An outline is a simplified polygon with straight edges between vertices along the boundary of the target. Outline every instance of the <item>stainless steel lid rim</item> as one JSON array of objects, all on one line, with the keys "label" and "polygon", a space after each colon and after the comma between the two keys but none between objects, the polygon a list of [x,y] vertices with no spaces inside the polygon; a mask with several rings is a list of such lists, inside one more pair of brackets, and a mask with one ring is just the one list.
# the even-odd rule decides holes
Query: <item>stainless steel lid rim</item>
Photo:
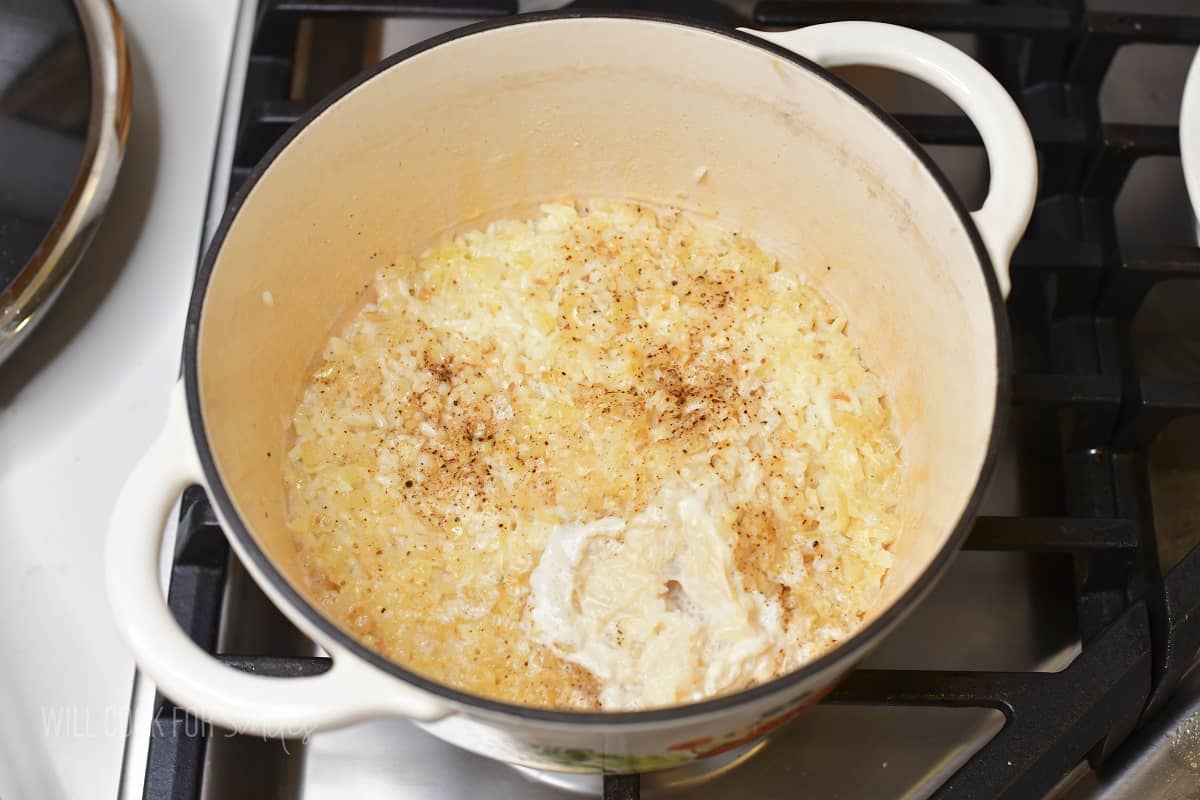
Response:
[{"label": "stainless steel lid rim", "polygon": [[85,152],[65,205],[29,261],[13,282],[0,293],[0,363],[5,359],[41,320],[60,294],[95,232],[114,186],[124,153],[130,122],[132,99],[129,56],[121,21],[111,0],[74,0],[86,43],[92,82],[91,108]]}]

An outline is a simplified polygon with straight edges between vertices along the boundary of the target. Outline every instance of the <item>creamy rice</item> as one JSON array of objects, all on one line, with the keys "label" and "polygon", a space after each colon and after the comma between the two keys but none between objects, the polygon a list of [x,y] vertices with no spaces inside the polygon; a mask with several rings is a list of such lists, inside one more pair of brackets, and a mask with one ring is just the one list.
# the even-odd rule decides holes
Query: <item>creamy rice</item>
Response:
[{"label": "creamy rice", "polygon": [[549,205],[532,221],[501,221],[378,273],[374,298],[329,344],[294,416],[295,439],[286,470],[291,505],[289,523],[313,592],[329,614],[376,651],[424,675],[473,693],[536,706],[616,710],[672,705],[735,690],[796,668],[853,633],[875,601],[892,558],[901,457],[884,386],[862,363],[839,311],[746,238],[676,212],[617,202],[593,202],[584,207]]}]

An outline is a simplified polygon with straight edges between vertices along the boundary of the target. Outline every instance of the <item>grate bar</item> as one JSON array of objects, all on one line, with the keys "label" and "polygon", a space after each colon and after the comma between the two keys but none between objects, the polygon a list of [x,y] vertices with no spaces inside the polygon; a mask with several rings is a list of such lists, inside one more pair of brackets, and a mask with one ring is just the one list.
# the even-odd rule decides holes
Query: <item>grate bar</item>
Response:
[{"label": "grate bar", "polygon": [[253,655],[228,655],[222,654],[217,657],[221,662],[245,672],[271,677],[299,678],[319,675],[328,671],[332,666],[332,659],[325,657],[284,657]]},{"label": "grate bar", "polygon": [[1120,268],[1124,271],[1140,275],[1142,279],[1157,282],[1182,278],[1195,279],[1200,278],[1200,247],[1184,246],[1186,247],[1166,247],[1156,248],[1152,253],[1140,252],[1135,257],[1127,258]]},{"label": "grate bar", "polygon": [[1127,551],[1136,550],[1139,543],[1137,527],[1133,521],[1117,519],[1083,519],[1068,517],[992,517],[978,518],[966,543],[965,549],[988,551],[1060,552]]},{"label": "grate bar", "polygon": [[[203,491],[196,486],[186,491],[182,501],[174,562],[168,589],[168,604],[177,621],[197,645],[209,652],[214,652],[217,646],[228,564],[229,546]],[[185,714],[163,695],[156,693],[143,789],[144,797],[177,800],[200,800],[203,766],[208,744],[208,727],[189,714]]]},{"label": "grate bar", "polygon": [[251,167],[264,157],[273,145],[286,130],[298,121],[308,108],[307,104],[299,101],[291,100],[270,99],[261,102],[246,114],[247,118],[240,136],[234,159],[235,164]]},{"label": "grate bar", "polygon": [[1156,662],[1154,690],[1146,706],[1144,718],[1159,710],[1195,661],[1196,652],[1200,652],[1200,628],[1194,621],[1200,618],[1200,546],[1197,546],[1168,572],[1164,579],[1161,613],[1153,621],[1162,628],[1155,640],[1162,643]]},{"label": "grate bar", "polygon": [[1040,3],[1014,3],[1003,5],[967,5],[947,2],[907,3],[880,2],[875,0],[820,2],[762,2],[755,10],[755,23],[769,27],[796,27],[843,19],[862,19],[886,22],[940,32],[965,32],[989,34],[1013,34],[1050,35],[1063,34],[1071,29],[1073,20],[1069,10]]},{"label": "grate bar", "polygon": [[[920,143],[934,145],[982,146],[982,141],[972,122],[964,114],[932,114],[898,113],[895,117]],[[1042,147],[1081,146],[1088,141],[1087,127],[1081,121],[1064,118],[1040,117],[1030,121],[1030,129],[1036,145]]]},{"label": "grate bar", "polygon": [[636,774],[628,775],[605,775],[603,782],[603,800],[640,800],[640,775]]},{"label": "grate bar", "polygon": [[1200,381],[1191,380],[1142,377],[1140,381],[1142,402],[1145,406],[1160,412],[1167,412],[1176,415],[1188,415],[1200,412]]},{"label": "grate bar", "polygon": [[1102,148],[1085,179],[1083,193],[1090,196],[1117,197],[1133,166],[1139,159],[1154,156],[1179,156],[1179,132],[1177,127],[1160,125],[1107,124],[1102,127]]},{"label": "grate bar", "polygon": [[309,16],[329,15],[377,17],[426,17],[455,18],[494,17],[515,14],[518,8],[515,0],[446,0],[442,2],[430,2],[426,0],[352,0],[346,3],[339,0],[267,0],[266,7],[267,13],[280,15]]},{"label": "grate bar", "polygon": [[1013,401],[1019,405],[1033,405],[1049,407],[1099,408],[1118,407],[1121,399],[1121,385],[1118,377],[1105,375],[1073,375],[1024,373],[1013,376]]},{"label": "grate bar", "polygon": [[1127,41],[1156,44],[1200,44],[1200,17],[1194,16],[1129,12],[1091,12],[1086,15],[1085,24],[1088,32],[1092,35],[1110,37]]},{"label": "grate bar", "polygon": [[1130,608],[1087,645],[1073,663],[1060,673],[960,672],[888,670],[857,670],[824,701],[855,705],[902,705],[992,708],[1006,714],[1006,725],[933,795],[945,799],[992,797],[1007,800],[1040,796],[1093,750],[1104,745],[1106,731],[1132,729],[1149,691],[1151,658],[1148,620],[1145,605],[1138,604]]},{"label": "grate bar", "polygon": [[1104,269],[1103,251],[1100,245],[1094,242],[1074,240],[1055,241],[1027,240],[1021,242],[1016,248],[1011,263],[1013,273],[1035,272],[1045,274],[1053,273],[1066,276],[1089,275],[1099,275]]}]

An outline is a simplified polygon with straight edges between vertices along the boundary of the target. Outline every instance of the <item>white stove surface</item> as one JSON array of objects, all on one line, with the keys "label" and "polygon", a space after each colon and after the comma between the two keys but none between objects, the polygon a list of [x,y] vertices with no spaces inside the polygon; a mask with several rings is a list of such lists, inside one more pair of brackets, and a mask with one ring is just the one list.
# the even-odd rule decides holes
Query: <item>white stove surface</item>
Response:
[{"label": "white stove surface", "polygon": [[0,370],[0,609],[0,764],[0,796],[6,800],[114,797],[117,790],[133,674],[132,662],[112,622],[104,595],[101,565],[106,521],[119,485],[161,424],[167,393],[178,372],[184,316],[195,269],[238,0],[117,0],[129,41],[134,74],[133,121],[124,165],[106,218],[76,274],[47,318]]}]

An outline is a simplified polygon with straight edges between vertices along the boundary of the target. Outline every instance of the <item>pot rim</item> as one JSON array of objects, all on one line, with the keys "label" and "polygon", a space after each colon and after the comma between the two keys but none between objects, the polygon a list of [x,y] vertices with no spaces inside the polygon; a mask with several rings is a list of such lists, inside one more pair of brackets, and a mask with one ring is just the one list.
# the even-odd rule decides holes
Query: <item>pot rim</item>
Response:
[{"label": "pot rim", "polygon": [[[273,144],[229,203],[199,267],[188,311],[184,338],[183,371],[189,420],[208,491],[227,529],[271,586],[321,633],[345,651],[394,677],[462,707],[532,721],[561,724],[611,726],[673,722],[723,712],[794,689],[843,663],[847,670],[864,654],[864,650],[899,622],[935,584],[965,539],[975,519],[997,457],[1000,433],[1007,423],[1011,385],[1011,344],[1005,307],[993,266],[973,220],[942,171],[908,132],[895,119],[847,82],[797,53],[747,33],[688,18],[663,14],[582,10],[520,14],[461,27],[406,48],[357,75],[314,105]],[[617,19],[697,29],[758,47],[807,71],[835,87],[882,122],[910,151],[948,200],[970,240],[985,281],[994,325],[997,371],[996,393],[991,432],[976,484],[949,537],[915,582],[883,612],[834,648],[797,669],[766,682],[733,693],[693,703],[641,711],[611,712],[557,710],[516,704],[467,693],[418,674],[368,648],[320,612],[283,575],[251,535],[224,486],[211,449],[200,404],[197,349],[205,296],[222,244],[247,197],[284,149],[309,125],[356,88],[409,59],[448,42],[510,26],[584,19]]]}]

